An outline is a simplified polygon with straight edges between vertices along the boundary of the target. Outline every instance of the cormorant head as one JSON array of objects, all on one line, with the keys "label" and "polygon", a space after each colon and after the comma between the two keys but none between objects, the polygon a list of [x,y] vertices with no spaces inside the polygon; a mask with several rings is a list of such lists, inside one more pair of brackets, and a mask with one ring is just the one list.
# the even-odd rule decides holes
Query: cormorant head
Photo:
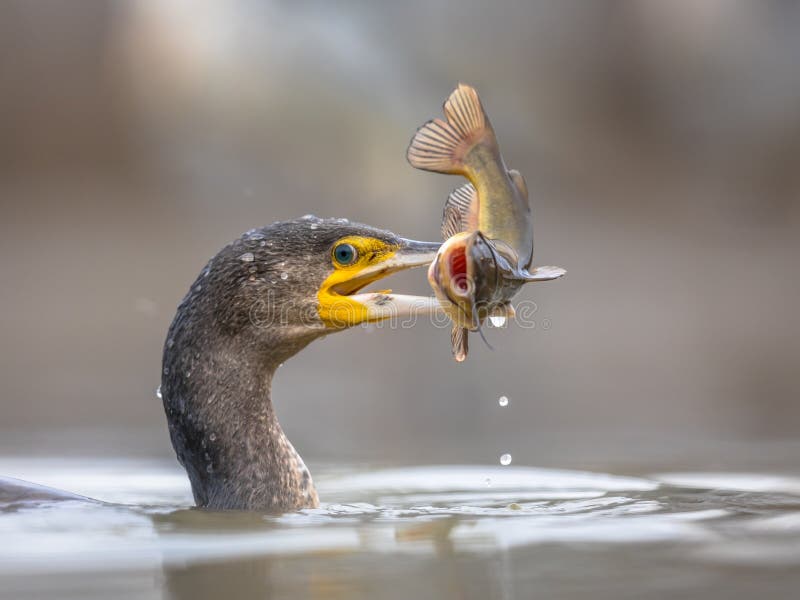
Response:
[{"label": "cormorant head", "polygon": [[436,305],[432,298],[398,295],[387,292],[360,293],[363,288],[392,273],[412,267],[428,265],[433,259],[440,244],[407,240],[387,231],[339,219],[321,219],[309,216],[252,230],[224,248],[211,260],[195,282],[180,307],[170,335],[178,341],[188,341],[186,334],[197,344],[199,327],[206,329],[208,334],[238,337],[238,344],[267,342],[275,354],[288,354],[277,358],[284,359],[316,337],[364,323],[429,311]]},{"label": "cormorant head", "polygon": [[395,295],[387,292],[362,293],[362,288],[395,271],[431,263],[440,244],[409,241],[382,230],[341,220],[307,217],[252,230],[219,251],[206,265],[177,309],[164,346],[161,394],[174,447],[191,480],[196,502],[202,506],[280,508],[314,505],[313,487],[299,457],[281,431],[270,401],[271,379],[276,368],[316,338],[363,323],[412,314],[437,306],[433,298]]}]

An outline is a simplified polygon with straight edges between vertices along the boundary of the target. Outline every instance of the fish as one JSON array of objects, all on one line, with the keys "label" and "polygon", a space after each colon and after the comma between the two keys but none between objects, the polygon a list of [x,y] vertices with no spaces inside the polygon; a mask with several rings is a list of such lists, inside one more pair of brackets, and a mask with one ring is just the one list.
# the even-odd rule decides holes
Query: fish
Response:
[{"label": "fish", "polygon": [[533,260],[533,224],[525,178],[517,171],[506,167],[492,126],[475,89],[467,84],[459,84],[443,105],[445,119],[437,118],[428,121],[417,130],[407,150],[407,160],[415,168],[438,173],[464,176],[469,182],[451,192],[445,204],[442,225],[443,243],[428,271],[428,279],[436,297],[452,322],[451,343],[454,359],[463,362],[468,355],[468,331],[477,331],[482,334],[481,325],[487,317],[514,317],[512,299],[525,283],[557,279],[567,273],[563,268],[553,266],[531,267]]}]

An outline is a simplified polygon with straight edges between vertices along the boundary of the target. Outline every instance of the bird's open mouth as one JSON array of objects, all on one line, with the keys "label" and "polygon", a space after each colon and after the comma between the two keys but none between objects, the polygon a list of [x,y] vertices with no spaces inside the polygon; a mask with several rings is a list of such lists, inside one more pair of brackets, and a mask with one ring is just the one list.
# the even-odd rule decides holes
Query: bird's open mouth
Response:
[{"label": "bird's open mouth", "polygon": [[401,317],[413,314],[417,315],[434,310],[439,305],[434,298],[395,294],[387,290],[361,293],[364,288],[394,273],[411,268],[425,266],[433,261],[440,246],[438,243],[420,242],[402,239],[392,254],[386,259],[353,272],[344,280],[340,280],[323,289],[320,295],[320,317],[331,327],[337,328],[348,327],[365,322],[376,322],[395,317]]},{"label": "bird's open mouth", "polygon": [[333,293],[342,296],[350,296],[360,291],[369,285],[390,275],[398,270],[391,271],[381,265],[377,265],[373,267],[368,267],[357,273],[350,279],[333,285],[329,290]]}]

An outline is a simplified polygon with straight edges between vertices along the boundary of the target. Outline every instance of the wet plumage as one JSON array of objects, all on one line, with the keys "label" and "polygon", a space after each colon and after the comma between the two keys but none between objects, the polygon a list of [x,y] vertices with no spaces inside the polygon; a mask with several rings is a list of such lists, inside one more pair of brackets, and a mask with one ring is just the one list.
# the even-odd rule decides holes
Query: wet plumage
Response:
[{"label": "wet plumage", "polygon": [[173,447],[190,480],[197,505],[210,508],[280,511],[317,506],[318,498],[308,470],[281,428],[271,402],[272,377],[278,366],[316,339],[366,321],[377,321],[427,306],[433,309],[433,303],[423,298],[382,293],[359,293],[365,286],[395,271],[429,264],[440,244],[408,241],[386,231],[333,219],[304,218],[275,224],[249,232],[226,247],[208,262],[179,306],[164,345],[161,393]]}]

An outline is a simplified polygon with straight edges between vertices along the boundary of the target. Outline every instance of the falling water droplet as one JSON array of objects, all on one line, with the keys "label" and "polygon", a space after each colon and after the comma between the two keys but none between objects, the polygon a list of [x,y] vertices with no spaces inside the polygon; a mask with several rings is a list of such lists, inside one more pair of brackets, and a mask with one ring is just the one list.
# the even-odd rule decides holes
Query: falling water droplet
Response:
[{"label": "falling water droplet", "polygon": [[169,369],[168,367],[164,367],[163,369],[163,373],[164,375],[168,375],[169,373]]},{"label": "falling water droplet", "polygon": [[280,278],[283,280],[287,280],[289,276],[287,272],[283,272],[280,274]]},{"label": "falling water droplet", "polygon": [[266,246],[266,241],[262,241],[264,240],[260,241],[259,246],[262,247]]},{"label": "falling water droplet", "polygon": [[506,466],[510,465],[512,461],[512,457],[510,454],[506,453],[500,457],[500,464],[504,466]]},{"label": "falling water droplet", "polygon": [[162,397],[161,386],[159,385],[156,391],[156,394],[157,398],[162,399]]},{"label": "falling water droplet", "polygon": [[212,433],[209,434],[209,440],[213,442],[214,441],[216,440],[216,434],[212,432]]},{"label": "falling water droplet", "polygon": [[500,407],[507,407],[509,403],[509,400],[507,396],[502,396],[498,398],[498,403]]},{"label": "falling water droplet", "polygon": [[492,479],[488,477],[485,479],[485,483],[487,487],[491,487]]},{"label": "falling water droplet", "polygon": [[247,252],[242,254],[239,258],[244,262],[252,262],[254,259],[254,254],[250,252]]},{"label": "falling water droplet", "polygon": [[492,326],[498,328],[505,326],[506,322],[506,317],[501,315],[502,316],[489,316],[489,320]]}]

